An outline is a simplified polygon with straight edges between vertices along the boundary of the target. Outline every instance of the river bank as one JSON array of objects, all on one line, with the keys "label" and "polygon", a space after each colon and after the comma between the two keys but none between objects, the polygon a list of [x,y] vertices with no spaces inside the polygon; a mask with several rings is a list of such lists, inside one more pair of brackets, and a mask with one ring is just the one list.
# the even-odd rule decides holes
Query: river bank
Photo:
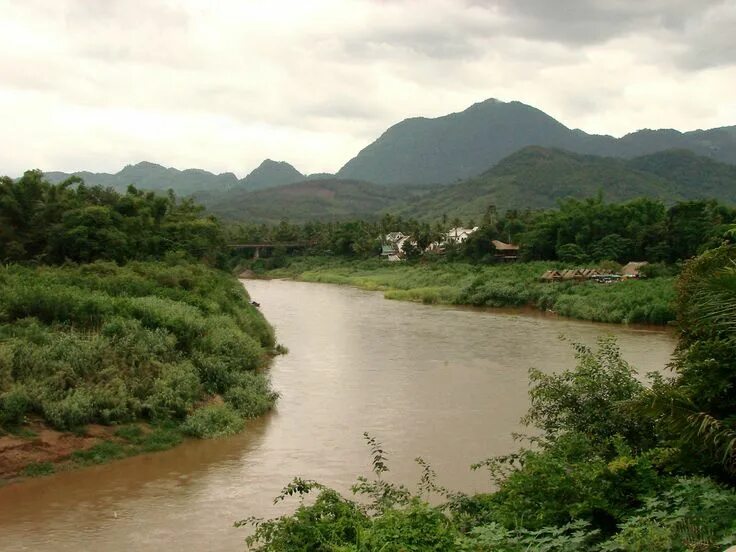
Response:
[{"label": "river bank", "polygon": [[99,424],[90,424],[72,431],[58,431],[38,418],[26,423],[12,433],[0,436],[0,486],[21,481],[25,478],[43,476],[108,462],[140,454],[166,450],[182,443],[186,438],[183,432],[175,426],[153,426],[144,422],[115,426],[107,426]]},{"label": "river bank", "polygon": [[252,263],[248,269],[250,277],[286,278],[310,282],[318,282],[353,286],[365,290],[382,291],[387,299],[410,301],[428,304],[444,304],[498,307],[529,307],[571,318],[588,321],[625,324],[632,323],[664,325],[675,320],[673,304],[675,294],[673,277],[662,277],[605,284],[590,282],[542,282],[538,279],[547,269],[558,268],[558,264],[547,262],[536,262],[493,265],[476,265],[458,262],[407,263],[387,263],[380,260],[349,260],[333,257],[292,257],[284,259],[279,268],[271,268],[265,263]]},{"label": "river bank", "polygon": [[37,476],[173,447],[188,438],[204,438],[231,435],[243,430],[246,421],[270,411],[277,398],[264,369],[278,352],[272,327],[252,304],[242,285],[231,275],[196,262],[174,261],[170,262],[132,262],[123,266],[107,262],[78,265],[30,267],[9,265],[0,269],[0,434],[0,484],[25,476]]}]

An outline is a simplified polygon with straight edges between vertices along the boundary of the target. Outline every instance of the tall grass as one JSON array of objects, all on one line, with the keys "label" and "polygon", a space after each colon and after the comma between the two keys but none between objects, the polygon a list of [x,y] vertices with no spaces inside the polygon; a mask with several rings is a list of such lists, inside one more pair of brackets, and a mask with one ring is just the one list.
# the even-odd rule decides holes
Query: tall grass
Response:
[{"label": "tall grass", "polygon": [[0,267],[0,426],[20,425],[28,415],[38,415],[55,428],[70,429],[89,423],[117,424],[143,419],[159,423],[172,420],[182,422],[195,413],[199,405],[215,394],[222,395],[232,412],[241,419],[263,413],[273,405],[276,398],[265,375],[257,369],[263,365],[275,343],[273,330],[251,304],[243,287],[231,275],[192,263],[130,263],[122,268],[106,261],[88,265],[32,268],[16,266]]}]

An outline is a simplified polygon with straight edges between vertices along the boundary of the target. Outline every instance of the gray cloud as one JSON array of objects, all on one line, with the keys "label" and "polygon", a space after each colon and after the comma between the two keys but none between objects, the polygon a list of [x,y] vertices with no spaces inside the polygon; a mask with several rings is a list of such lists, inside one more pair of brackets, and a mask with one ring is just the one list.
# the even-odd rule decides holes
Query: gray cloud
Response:
[{"label": "gray cloud", "polygon": [[619,134],[642,127],[672,126],[684,129],[736,123],[736,102],[726,92],[736,87],[736,0],[694,2],[679,0],[502,0],[484,2],[465,0],[336,0],[253,2],[222,0],[213,5],[203,0],[57,0],[8,0],[0,6],[0,30],[5,46],[0,58],[0,120],[16,131],[0,135],[0,173],[17,174],[25,168],[118,170],[122,164],[146,159],[181,167],[196,166],[245,174],[265,157],[285,158],[305,172],[334,170],[390,125],[408,116],[435,116],[462,109],[485,98],[517,99],[541,108],[568,125],[591,131]]}]

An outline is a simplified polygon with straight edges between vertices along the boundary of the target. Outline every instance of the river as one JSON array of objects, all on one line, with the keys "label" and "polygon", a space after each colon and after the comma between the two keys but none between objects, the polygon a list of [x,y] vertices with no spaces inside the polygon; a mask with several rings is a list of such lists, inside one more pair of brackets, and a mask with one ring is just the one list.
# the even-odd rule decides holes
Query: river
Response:
[{"label": "river", "polygon": [[663,369],[675,345],[671,333],[659,329],[601,325],[524,312],[486,311],[388,301],[379,293],[329,285],[279,281],[245,281],[245,285],[277,332],[278,340],[289,348],[289,354],[276,358],[271,369],[273,385],[281,394],[277,410],[250,424],[245,432],[232,438],[189,442],[172,450],[0,487],[0,551],[107,551],[243,550],[244,530],[232,528],[233,521],[252,515],[267,516],[282,512],[271,501],[294,475],[315,479],[346,490],[358,474],[368,474],[370,458],[361,433],[368,431],[385,444],[393,479],[415,485],[420,472],[412,459],[421,455],[437,470],[441,485],[464,491],[489,490],[486,475],[468,469],[472,462],[514,450],[517,445],[511,437],[527,407],[527,369],[533,366],[550,372],[574,365],[570,340],[593,345],[600,334],[615,334],[626,359],[643,372]]}]

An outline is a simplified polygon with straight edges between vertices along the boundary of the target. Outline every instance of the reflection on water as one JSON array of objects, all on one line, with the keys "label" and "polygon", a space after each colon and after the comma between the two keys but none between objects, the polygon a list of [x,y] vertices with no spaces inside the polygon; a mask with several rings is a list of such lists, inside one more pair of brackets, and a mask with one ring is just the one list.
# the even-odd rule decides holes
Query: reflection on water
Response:
[{"label": "reflection on water", "polygon": [[273,384],[282,393],[276,412],[250,424],[243,434],[227,439],[189,442],[176,449],[0,488],[0,547],[3,551],[152,550],[242,550],[244,531],[232,528],[233,521],[251,515],[267,516],[280,512],[271,500],[294,475],[315,479],[346,490],[358,474],[369,471],[369,457],[361,436],[365,430],[382,440],[388,449],[392,478],[409,483],[417,482],[419,471],[412,459],[421,454],[440,474],[440,484],[466,491],[489,489],[484,474],[471,472],[468,467],[474,461],[515,449],[511,436],[527,406],[527,369],[532,366],[550,371],[572,366],[571,346],[559,338],[593,344],[599,334],[615,334],[627,359],[643,372],[664,368],[674,345],[671,335],[659,330],[598,325],[537,315],[427,306],[383,300],[381,294],[334,286],[283,281],[246,281],[246,286],[277,330],[278,339],[289,348],[289,354],[276,359],[272,369]]}]

